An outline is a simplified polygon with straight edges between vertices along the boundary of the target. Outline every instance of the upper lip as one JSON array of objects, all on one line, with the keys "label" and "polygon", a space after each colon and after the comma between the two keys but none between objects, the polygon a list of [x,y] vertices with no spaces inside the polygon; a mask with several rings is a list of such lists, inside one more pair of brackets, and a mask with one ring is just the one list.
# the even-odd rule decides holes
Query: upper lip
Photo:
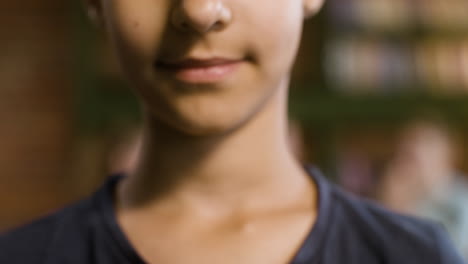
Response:
[{"label": "upper lip", "polygon": [[235,63],[242,61],[241,59],[232,59],[217,57],[207,58],[206,59],[200,58],[190,58],[178,60],[161,60],[156,62],[156,66],[158,67],[175,69],[192,68],[202,68]]}]

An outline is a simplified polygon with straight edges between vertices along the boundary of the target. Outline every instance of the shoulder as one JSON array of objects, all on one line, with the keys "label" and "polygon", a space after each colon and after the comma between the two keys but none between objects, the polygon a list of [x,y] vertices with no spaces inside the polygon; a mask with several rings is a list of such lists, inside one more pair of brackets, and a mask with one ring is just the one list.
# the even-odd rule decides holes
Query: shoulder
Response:
[{"label": "shoulder", "polygon": [[56,214],[33,222],[27,225],[8,232],[4,234],[0,235],[0,263],[27,263],[28,259],[32,263],[40,259],[44,259],[46,251],[45,250],[53,238],[53,234],[59,219]]},{"label": "shoulder", "polygon": [[65,233],[71,236],[83,228],[79,226],[86,223],[81,223],[83,218],[88,215],[86,212],[89,206],[89,200],[83,200],[79,202],[66,207],[50,215],[44,217],[33,222],[0,235],[0,263],[21,264],[26,263],[30,264],[41,263],[47,258],[48,250],[55,242],[59,233],[61,236]]},{"label": "shoulder", "polygon": [[410,259],[421,261],[425,263],[441,263],[460,264],[464,263],[462,259],[456,252],[442,227],[438,224],[417,218],[404,215],[398,214],[387,209],[374,202],[365,199],[359,198],[333,185],[332,190],[334,211],[347,222],[347,227],[353,229],[354,234],[371,246],[374,250],[378,251],[383,255],[388,255],[388,258],[395,259],[394,263],[405,263]]}]

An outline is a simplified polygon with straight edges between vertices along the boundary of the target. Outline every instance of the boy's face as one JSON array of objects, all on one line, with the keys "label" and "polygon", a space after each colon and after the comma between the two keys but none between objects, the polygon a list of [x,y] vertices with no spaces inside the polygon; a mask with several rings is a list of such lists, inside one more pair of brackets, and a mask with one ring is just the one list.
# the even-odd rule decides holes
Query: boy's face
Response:
[{"label": "boy's face", "polygon": [[224,132],[235,128],[254,115],[269,101],[277,90],[288,82],[289,74],[298,47],[304,16],[314,13],[319,7],[322,0],[112,0],[88,0],[89,8],[104,25],[115,48],[125,74],[153,116],[174,128],[192,135],[203,135]]}]

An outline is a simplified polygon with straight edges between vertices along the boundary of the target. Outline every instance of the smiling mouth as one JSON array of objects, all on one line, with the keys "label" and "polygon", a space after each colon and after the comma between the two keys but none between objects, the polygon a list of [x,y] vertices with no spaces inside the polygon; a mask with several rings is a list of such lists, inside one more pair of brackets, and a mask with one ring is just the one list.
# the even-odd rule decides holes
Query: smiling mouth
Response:
[{"label": "smiling mouth", "polygon": [[220,58],[211,58],[209,59],[187,59],[173,62],[159,61],[155,64],[156,69],[173,76],[176,79],[183,82],[193,84],[211,84],[219,82],[231,76],[244,61],[245,60],[236,60]]}]

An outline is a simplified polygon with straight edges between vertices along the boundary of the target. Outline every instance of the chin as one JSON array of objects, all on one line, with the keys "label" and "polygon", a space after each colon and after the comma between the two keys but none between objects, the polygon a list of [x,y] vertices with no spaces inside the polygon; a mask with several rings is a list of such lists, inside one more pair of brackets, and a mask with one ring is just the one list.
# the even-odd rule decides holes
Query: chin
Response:
[{"label": "chin", "polygon": [[175,127],[181,132],[188,135],[193,136],[219,136],[224,135],[236,130],[241,127],[244,122],[245,118],[240,118],[226,117],[222,118],[212,117],[213,118],[207,117],[202,119],[198,116],[196,117],[186,117],[181,120],[175,124],[171,124]]},{"label": "chin", "polygon": [[166,126],[170,129],[190,136],[220,136],[237,130],[243,126],[251,119],[255,116],[268,97],[265,93],[256,92],[231,89],[226,89],[220,91],[204,90],[198,93],[187,94],[163,93],[148,99],[147,105],[153,116],[161,121]]},{"label": "chin", "polygon": [[191,124],[189,125],[184,125],[178,126],[178,130],[184,134],[190,136],[196,137],[200,137],[219,136],[227,134],[232,131],[235,130],[236,126],[226,126],[217,124],[205,125],[195,124]]},{"label": "chin", "polygon": [[207,111],[195,111],[192,109],[178,109],[170,113],[166,112],[163,114],[158,111],[153,111],[153,117],[157,119],[161,125],[176,133],[180,133],[187,136],[199,137],[214,136],[222,136],[238,129],[248,120],[250,115],[245,111],[233,111],[241,109],[230,109],[228,108],[223,111],[213,111],[213,109],[204,109]]}]

